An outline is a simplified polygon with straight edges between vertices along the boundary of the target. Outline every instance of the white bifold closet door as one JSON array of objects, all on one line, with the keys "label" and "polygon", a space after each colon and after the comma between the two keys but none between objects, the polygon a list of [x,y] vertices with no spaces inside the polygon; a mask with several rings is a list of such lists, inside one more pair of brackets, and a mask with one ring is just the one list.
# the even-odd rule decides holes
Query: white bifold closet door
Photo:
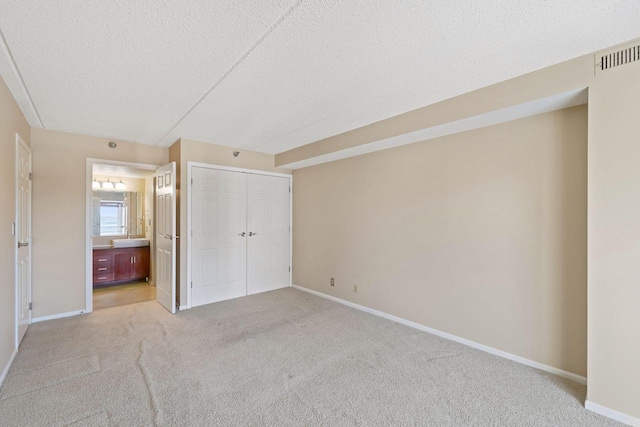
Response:
[{"label": "white bifold closet door", "polygon": [[246,295],[246,244],[247,238],[246,228],[247,208],[246,204],[247,182],[245,174],[234,172],[194,167],[192,171],[192,250],[192,306],[200,305]]},{"label": "white bifold closet door", "polygon": [[247,223],[248,235],[247,270],[247,294],[253,294],[289,286],[290,278],[290,205],[289,187],[290,183],[288,178],[271,176],[248,174],[248,208]]},{"label": "white bifold closet door", "polygon": [[290,239],[289,234],[289,178],[267,176],[198,167],[192,167],[191,216],[192,235],[191,240],[192,255],[191,264],[191,305],[196,306],[289,286]]}]

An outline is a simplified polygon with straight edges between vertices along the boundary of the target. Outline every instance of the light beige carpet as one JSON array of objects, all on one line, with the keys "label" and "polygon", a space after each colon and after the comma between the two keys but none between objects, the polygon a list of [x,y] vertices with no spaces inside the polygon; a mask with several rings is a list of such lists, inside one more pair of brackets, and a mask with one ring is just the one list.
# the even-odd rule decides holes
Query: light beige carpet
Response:
[{"label": "light beige carpet", "polygon": [[267,425],[316,426],[354,425],[507,426],[595,426],[615,423],[584,409],[585,386],[292,289],[285,289],[187,310],[172,316],[154,301],[102,310],[88,315],[31,325],[8,377],[0,391],[0,426],[44,425],[125,426]]}]

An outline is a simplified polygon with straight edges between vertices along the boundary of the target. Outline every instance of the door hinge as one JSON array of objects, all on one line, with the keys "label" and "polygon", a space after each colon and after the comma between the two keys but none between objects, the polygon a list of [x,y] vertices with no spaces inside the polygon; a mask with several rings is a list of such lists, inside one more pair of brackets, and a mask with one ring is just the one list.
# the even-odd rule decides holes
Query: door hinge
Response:
[{"label": "door hinge", "polygon": [[28,178],[31,182],[32,178],[32,172],[29,172]]},{"label": "door hinge", "polygon": [[191,179],[190,182],[191,180],[191,185],[193,185],[194,181],[192,177]]},{"label": "door hinge", "polygon": [[289,267],[289,272],[291,272],[291,267]]},{"label": "door hinge", "polygon": [[191,288],[193,288],[193,284],[192,280],[190,284]]},{"label": "door hinge", "polygon": [[30,302],[28,306],[28,309],[31,310],[32,310],[32,302]]},{"label": "door hinge", "polygon": [[289,188],[289,192],[291,193],[291,185]]}]

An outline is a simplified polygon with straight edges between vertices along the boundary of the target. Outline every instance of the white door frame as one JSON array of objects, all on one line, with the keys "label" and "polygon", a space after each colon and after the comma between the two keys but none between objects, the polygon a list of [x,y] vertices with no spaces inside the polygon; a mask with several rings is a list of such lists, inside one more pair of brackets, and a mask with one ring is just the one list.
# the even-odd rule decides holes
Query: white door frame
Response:
[{"label": "white door frame", "polygon": [[[15,221],[13,226],[14,236],[14,249],[15,253],[14,264],[15,273],[14,277],[15,283],[15,346],[17,352],[19,345],[19,324],[18,320],[19,306],[19,279],[18,266],[19,256],[18,251],[19,235],[18,231],[21,226],[19,223],[19,206],[18,183],[19,169],[18,158],[19,148],[22,147],[29,153],[30,161],[30,167],[32,170],[32,152],[30,148],[16,132],[15,169]],[[32,301],[33,297],[32,270],[33,261],[32,256],[32,236],[30,236],[28,249],[29,253],[29,297]],[[32,235],[32,217],[33,207],[32,180],[29,178],[29,195],[31,199],[31,211],[29,217],[29,227]],[[32,312],[30,309],[29,314],[29,324],[32,324]]]},{"label": "white door frame", "polygon": [[131,168],[155,171],[160,165],[138,163],[91,158],[86,158],[86,226],[85,250],[86,254],[85,265],[85,314],[93,311],[93,266],[92,221],[91,213],[92,205],[92,198],[93,168],[94,164],[129,167]]},{"label": "white door frame", "polygon": [[292,267],[289,276],[289,286],[292,286],[292,274],[293,270],[292,263],[292,258],[293,248],[292,243],[293,229],[292,225],[293,215],[293,205],[292,201],[293,187],[293,175],[273,172],[242,168],[230,167],[204,163],[194,162],[189,161],[187,164],[187,213],[186,218],[187,252],[186,256],[187,264],[187,282],[185,285],[187,289],[187,301],[186,308],[189,309],[192,307],[192,293],[190,284],[192,280],[192,253],[191,222],[192,200],[192,187],[191,183],[192,175],[192,168],[195,167],[218,170],[262,175],[282,177],[289,179],[289,185],[291,189],[290,196],[290,266]]}]

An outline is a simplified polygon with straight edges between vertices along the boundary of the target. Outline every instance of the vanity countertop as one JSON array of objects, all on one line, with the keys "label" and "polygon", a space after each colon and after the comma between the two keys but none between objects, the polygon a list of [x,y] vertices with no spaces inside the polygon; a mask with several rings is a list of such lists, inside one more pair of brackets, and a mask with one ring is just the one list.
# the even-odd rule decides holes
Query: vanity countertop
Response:
[{"label": "vanity countertop", "polygon": [[94,245],[92,249],[95,250],[113,249],[115,247],[112,245]]}]

